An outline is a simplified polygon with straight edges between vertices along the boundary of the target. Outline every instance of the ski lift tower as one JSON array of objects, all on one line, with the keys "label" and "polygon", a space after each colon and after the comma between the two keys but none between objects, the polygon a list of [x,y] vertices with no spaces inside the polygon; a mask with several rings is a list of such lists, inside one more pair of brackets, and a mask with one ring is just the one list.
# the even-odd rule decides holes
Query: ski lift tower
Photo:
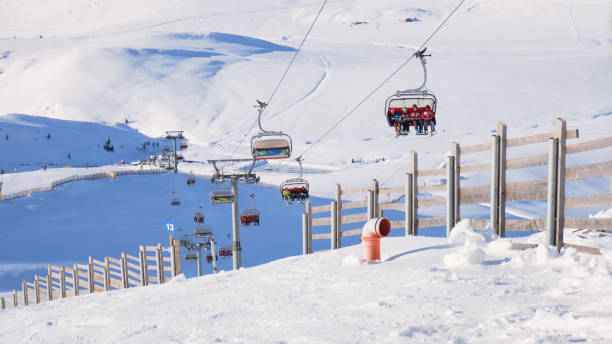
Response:
[{"label": "ski lift tower", "polygon": [[177,139],[184,139],[184,136],[182,135],[183,131],[166,131],[166,139],[173,139],[174,143],[174,147],[173,145],[174,150],[173,154],[174,166],[174,173],[177,173],[177,161],[178,163],[177,156],[177,145],[176,143]]},{"label": "ski lift tower", "polygon": [[[232,212],[232,227],[233,243],[232,248],[233,252],[232,256],[233,262],[233,269],[236,270],[242,266],[241,254],[240,235],[239,209],[238,198],[238,182],[241,180],[248,184],[254,184],[259,182],[259,178],[252,172],[256,161],[253,159],[224,159],[220,160],[208,160],[208,163],[212,164],[215,170],[215,174],[211,178],[211,183],[220,184],[227,180],[231,181],[232,193],[233,193]],[[252,161],[250,168],[243,173],[225,173],[217,167],[217,163],[222,162],[246,162],[248,161]]]}]

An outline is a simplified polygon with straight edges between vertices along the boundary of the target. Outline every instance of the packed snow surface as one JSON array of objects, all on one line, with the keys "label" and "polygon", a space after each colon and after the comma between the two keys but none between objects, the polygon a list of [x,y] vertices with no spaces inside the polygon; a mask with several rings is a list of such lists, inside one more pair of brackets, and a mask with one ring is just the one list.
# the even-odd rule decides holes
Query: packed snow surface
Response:
[{"label": "packed snow surface", "polygon": [[[559,254],[544,246],[524,251],[511,250],[509,239],[497,240],[489,234],[473,232],[469,226],[461,225],[456,230],[463,239],[413,237],[381,239],[383,262],[368,265],[361,260],[361,247],[357,246],[306,256],[292,257],[252,268],[188,279],[181,276],[165,285],[116,291],[85,296],[0,313],[3,329],[0,341],[8,343],[37,342],[80,343],[84,342],[113,343],[173,342],[290,343],[493,343],[576,342],[605,343],[612,340],[611,299],[603,296],[612,292],[611,257],[583,255],[570,248]],[[602,240],[611,243],[610,236]]]},{"label": "packed snow surface", "polygon": [[[448,239],[425,237],[383,239],[383,263],[363,264],[359,245],[198,278],[179,278],[166,285],[95,294],[0,313],[0,342],[103,342],[277,342],[281,343],[436,342],[603,342],[612,341],[610,287],[611,240],[606,233],[566,230],[567,241],[600,248],[603,256],[587,256],[568,249],[559,254],[544,246],[524,251],[510,250],[510,242],[459,224]],[[581,132],[579,142],[609,136],[612,125],[612,36],[610,0],[504,1],[468,0],[428,44],[428,86],[438,97],[437,136],[395,138],[383,115],[384,99],[398,90],[416,87],[423,81],[419,62],[412,60],[326,137],[318,139],[406,60],[457,4],[457,0],[363,1],[337,0],[329,2],[262,118],[262,129],[287,132],[293,138],[294,158],[304,152],[304,176],[311,182],[311,194],[331,198],[336,182],[347,188],[368,185],[374,177],[384,186],[402,186],[411,148],[419,152],[419,168],[442,168],[451,141],[465,145],[487,142],[498,121],[507,123],[509,138],[551,132],[553,119],[561,116]],[[190,146],[183,154],[190,160],[250,157],[250,136],[257,133],[255,99],[267,101],[322,3],[318,0],[220,1],[177,0],[125,1],[116,0],[72,1],[5,1],[0,12],[0,168],[12,173],[0,175],[4,193],[46,187],[65,176],[123,169],[108,164],[145,158],[151,151],[138,149],[145,141],[158,142],[167,130],[184,130]],[[0,251],[1,290],[7,290],[10,276],[22,278],[49,263],[82,263],[81,254],[115,256],[119,250],[129,252],[142,232],[157,231],[142,238],[159,242],[172,186],[165,176],[139,176],[113,181],[78,182],[27,198],[0,202],[2,244],[10,249]],[[283,210],[276,190],[245,186],[243,192],[257,192],[266,212],[285,212],[262,225],[267,234],[249,238],[253,265],[300,253],[299,207]],[[255,168],[262,181],[276,185],[298,173],[297,162],[259,162]],[[567,183],[566,197],[610,193],[609,177]],[[102,244],[85,252],[87,245],[62,256],[43,249],[44,257],[27,250],[28,241],[42,247],[51,235],[68,247],[83,242]],[[545,202],[515,202],[507,206],[508,217],[544,218]],[[567,166],[609,160],[611,148],[568,156]],[[508,182],[546,178],[546,167],[507,171]],[[187,222],[210,189],[206,186],[175,219]],[[508,158],[546,153],[546,144],[509,149]],[[609,208],[567,210],[566,216],[610,217]],[[462,207],[462,216],[488,218],[488,204]],[[487,185],[491,178],[486,172],[465,175],[461,185]],[[136,228],[124,237],[129,247],[119,247],[106,233]],[[462,157],[462,164],[488,164],[490,152]],[[182,163],[181,172],[212,173],[210,165]],[[205,216],[222,218],[228,208],[206,208]],[[443,209],[427,209],[418,216],[443,216]],[[115,144],[114,153],[100,150],[108,137]],[[542,244],[542,233],[519,239]],[[419,233],[442,236],[446,229],[436,228]],[[229,232],[229,222],[219,220],[220,234]],[[225,170],[244,169],[245,165],[224,166]],[[440,183],[439,178],[421,179],[425,183]],[[248,197],[241,196],[241,208],[248,206]],[[318,197],[314,205],[329,203]],[[40,172],[40,165],[54,167]]]}]

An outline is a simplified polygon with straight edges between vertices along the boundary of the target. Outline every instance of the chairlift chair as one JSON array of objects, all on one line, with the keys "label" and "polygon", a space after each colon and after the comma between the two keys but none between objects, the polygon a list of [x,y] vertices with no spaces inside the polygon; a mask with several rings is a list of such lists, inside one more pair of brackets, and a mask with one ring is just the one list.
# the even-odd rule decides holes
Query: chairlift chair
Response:
[{"label": "chairlift chair", "polygon": [[247,227],[252,224],[256,226],[259,226],[260,219],[260,215],[259,211],[255,208],[255,194],[251,192],[250,196],[252,200],[252,208],[250,209],[243,210],[240,214],[240,219],[241,227]]},{"label": "chairlift chair", "polygon": [[195,213],[194,218],[194,222],[199,223],[203,223],[204,219],[204,215],[199,211]]},{"label": "chairlift chair", "polygon": [[213,258],[212,254],[208,254],[206,257],[206,263],[211,263]]},{"label": "chairlift chair", "polygon": [[197,255],[196,253],[186,253],[185,257],[185,261],[196,261],[198,260]]},{"label": "chairlift chair", "polygon": [[210,193],[210,196],[212,204],[224,204],[231,203],[234,201],[234,197],[233,192],[231,187],[217,187],[215,190]]},{"label": "chairlift chair", "polygon": [[175,197],[175,195],[173,191],[172,196],[170,203],[171,206],[179,206],[181,203],[179,198]]},{"label": "chairlift chair", "polygon": [[264,130],[261,125],[261,116],[267,104],[257,100],[258,105],[254,106],[258,108],[258,123],[260,132],[252,137],[251,142],[251,149],[252,155],[255,160],[279,159],[290,158],[292,151],[292,141],[290,136],[282,132],[268,131]]},{"label": "chairlift chair", "polygon": [[[437,106],[437,98],[433,92],[426,88],[427,77],[426,60],[424,58],[431,55],[425,55],[426,48],[415,53],[415,56],[420,59],[424,74],[424,81],[419,88],[399,91],[387,98],[385,105],[385,116],[390,127],[400,126],[398,127],[413,126],[416,124],[410,117],[416,115],[412,107],[417,104],[417,114],[422,113],[429,107],[435,121]],[[397,135],[407,135],[408,131],[403,129],[395,131]]]},{"label": "chairlift chair", "polygon": [[300,169],[300,173],[299,177],[295,178],[289,179],[280,184],[280,189],[281,195],[283,199],[287,204],[291,204],[296,201],[303,203],[305,199],[309,198],[309,185],[308,181],[302,178],[303,172],[301,156],[295,160],[299,163]]},{"label": "chairlift chair", "polygon": [[180,145],[180,149],[182,150],[188,148],[188,144],[186,142],[182,142]]},{"label": "chairlift chair", "polygon": [[243,211],[242,211],[240,215],[240,220],[242,228],[243,227],[247,227],[252,224],[256,226],[259,226],[260,216],[260,212],[256,209],[247,209]]},{"label": "chairlift chair", "polygon": [[194,232],[194,236],[195,238],[204,239],[208,239],[210,238],[212,234],[212,230],[207,226],[203,225],[199,225],[195,230]]},{"label": "chairlift chair", "polygon": [[194,185],[196,181],[195,178],[189,178],[186,180],[186,184],[189,185]]},{"label": "chairlift chair", "polygon": [[232,250],[231,246],[224,246],[220,248],[218,254],[221,257],[231,257],[233,253]]}]

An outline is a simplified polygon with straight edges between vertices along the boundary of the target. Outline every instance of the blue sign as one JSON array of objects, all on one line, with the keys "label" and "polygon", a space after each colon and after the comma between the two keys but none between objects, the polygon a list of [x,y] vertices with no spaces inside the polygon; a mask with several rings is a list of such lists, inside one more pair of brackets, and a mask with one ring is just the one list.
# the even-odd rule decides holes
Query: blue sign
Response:
[{"label": "blue sign", "polygon": [[166,219],[165,222],[165,227],[167,231],[172,232],[175,230],[175,226],[174,222],[170,219]]}]

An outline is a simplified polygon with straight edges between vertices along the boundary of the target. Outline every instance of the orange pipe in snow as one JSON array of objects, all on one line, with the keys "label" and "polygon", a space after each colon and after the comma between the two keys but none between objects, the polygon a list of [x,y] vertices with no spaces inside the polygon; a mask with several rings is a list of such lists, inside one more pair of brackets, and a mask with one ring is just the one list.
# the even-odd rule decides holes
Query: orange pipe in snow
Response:
[{"label": "orange pipe in snow", "polygon": [[388,235],[391,229],[390,221],[386,218],[385,217],[370,219],[364,226],[362,232],[362,237],[363,257],[367,262],[380,260],[380,238]]}]

